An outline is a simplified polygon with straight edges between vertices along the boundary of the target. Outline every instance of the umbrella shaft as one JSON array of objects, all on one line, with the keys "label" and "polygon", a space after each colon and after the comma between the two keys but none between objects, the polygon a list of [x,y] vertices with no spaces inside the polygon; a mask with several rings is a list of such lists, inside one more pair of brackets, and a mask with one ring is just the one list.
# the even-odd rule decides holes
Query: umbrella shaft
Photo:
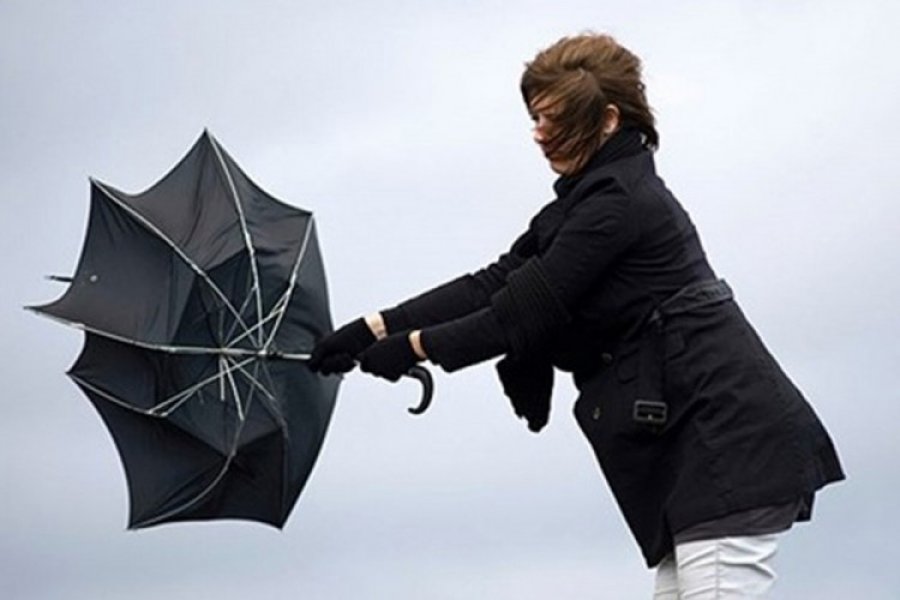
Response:
[{"label": "umbrella shaft", "polygon": [[307,361],[310,357],[310,353],[285,353],[267,350],[255,350],[239,349],[223,348],[214,350],[213,353],[226,356],[247,357],[254,356],[260,358]]},{"label": "umbrella shaft", "polygon": [[254,357],[272,359],[303,361],[309,360],[311,354],[307,353],[287,353],[269,350],[259,350],[236,348],[202,348],[180,347],[165,347],[161,349],[167,352],[175,354],[193,354],[214,355],[243,358],[244,357]]}]

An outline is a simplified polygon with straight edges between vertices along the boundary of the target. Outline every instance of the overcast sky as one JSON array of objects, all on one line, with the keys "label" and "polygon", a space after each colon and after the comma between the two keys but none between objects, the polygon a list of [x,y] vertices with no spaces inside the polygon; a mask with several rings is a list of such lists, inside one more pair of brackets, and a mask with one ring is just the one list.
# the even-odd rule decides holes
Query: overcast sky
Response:
[{"label": "overcast sky", "polygon": [[537,437],[513,416],[487,363],[449,377],[439,373],[434,407],[419,419],[405,413],[419,393],[412,382],[392,385],[354,373],[345,380],[320,461],[284,531],[242,522],[184,524],[126,533],[127,490],[116,450],[98,415],[64,373],[81,348],[82,334],[24,312],[20,307],[57,298],[63,288],[41,277],[74,270],[86,223],[89,175],[129,192],[142,191],[170,169],[207,126],[252,178],[277,197],[315,212],[336,323],[344,322],[487,263],[503,251],[550,195],[553,177],[534,148],[516,85],[524,62],[561,36],[587,29],[610,32],[644,58],[649,95],[661,132],[658,169],[696,221],[715,269],[731,283],[744,310],[831,431],[850,478],[818,496],[815,520],[786,536],[780,553],[782,597],[885,600],[900,597],[895,545],[900,532],[894,508],[900,489],[900,202],[900,66],[900,9],[894,1],[471,1],[43,2],[0,0],[0,209],[2,213],[0,311],[4,419],[0,420],[0,598],[33,600],[314,598],[371,599],[649,598],[652,582],[571,415],[573,387],[559,381],[550,425]]}]

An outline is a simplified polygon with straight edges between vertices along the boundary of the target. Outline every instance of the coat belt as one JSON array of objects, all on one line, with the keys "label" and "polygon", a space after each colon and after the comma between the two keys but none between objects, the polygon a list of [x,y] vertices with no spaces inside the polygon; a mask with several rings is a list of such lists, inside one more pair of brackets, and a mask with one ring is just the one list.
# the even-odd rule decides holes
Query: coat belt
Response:
[{"label": "coat belt", "polygon": [[666,424],[669,416],[669,405],[663,397],[664,381],[663,364],[665,360],[665,343],[663,334],[665,322],[667,318],[733,299],[733,292],[724,280],[704,280],[684,287],[658,305],[651,314],[647,322],[647,335],[642,343],[640,356],[641,370],[638,380],[637,396],[633,404],[632,419],[657,430]]},{"label": "coat belt", "polygon": [[703,307],[719,303],[733,298],[733,293],[729,285],[723,279],[717,280],[706,280],[687,285],[660,303],[652,312],[647,322],[650,325],[661,325],[666,318],[691,311]]}]

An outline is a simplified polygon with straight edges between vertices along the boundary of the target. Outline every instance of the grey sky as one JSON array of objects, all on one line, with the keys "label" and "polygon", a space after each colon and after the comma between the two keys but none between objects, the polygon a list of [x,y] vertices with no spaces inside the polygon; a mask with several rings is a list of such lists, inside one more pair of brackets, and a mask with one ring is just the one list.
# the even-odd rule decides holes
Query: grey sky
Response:
[{"label": "grey sky", "polygon": [[0,597],[13,599],[364,598],[648,598],[652,582],[571,415],[572,385],[559,381],[550,426],[536,437],[512,416],[488,363],[449,377],[438,372],[434,407],[418,420],[404,410],[416,400],[415,384],[391,385],[356,374],[346,378],[320,461],[284,532],[248,523],[187,524],[126,533],[127,499],[123,474],[112,441],[92,407],[63,373],[80,351],[81,334],[23,312],[20,306],[52,300],[63,290],[41,276],[72,271],[80,249],[88,206],[88,175],[135,193],[158,180],[207,126],[256,182],[279,198],[315,211],[336,322],[343,322],[486,263],[502,251],[551,194],[552,176],[535,150],[516,86],[524,60],[562,35],[589,29],[610,31],[644,58],[649,91],[662,130],[658,169],[696,221],[715,269],[732,284],[745,311],[831,430],[850,478],[820,495],[814,522],[787,535],[781,551],[782,597],[894,599],[900,591],[891,545],[900,533],[891,506],[900,489],[900,321],[899,160],[899,7],[887,1],[500,2],[222,2],[37,2],[2,0],[0,10],[0,209],[5,227],[0,312],[4,419],[0,423]]}]

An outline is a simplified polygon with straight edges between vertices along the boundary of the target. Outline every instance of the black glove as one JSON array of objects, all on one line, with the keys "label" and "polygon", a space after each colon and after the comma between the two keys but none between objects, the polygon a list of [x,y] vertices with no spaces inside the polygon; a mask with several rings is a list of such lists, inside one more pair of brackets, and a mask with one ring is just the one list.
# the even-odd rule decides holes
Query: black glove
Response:
[{"label": "black glove", "polygon": [[375,343],[377,339],[362,317],[345,325],[319,341],[314,348],[308,363],[309,368],[313,371],[327,375],[348,372],[354,368],[356,357],[364,350]]},{"label": "black glove", "polygon": [[407,332],[388,336],[363,352],[360,356],[360,367],[362,371],[387,379],[394,382],[409,371],[420,359],[415,353],[409,340]]},{"label": "black glove", "polygon": [[519,361],[506,357],[497,363],[496,368],[505,393],[511,402],[516,416],[526,419],[529,429],[537,434],[547,423],[549,418],[550,404],[553,382],[553,368],[551,362],[533,361],[529,360]]}]

